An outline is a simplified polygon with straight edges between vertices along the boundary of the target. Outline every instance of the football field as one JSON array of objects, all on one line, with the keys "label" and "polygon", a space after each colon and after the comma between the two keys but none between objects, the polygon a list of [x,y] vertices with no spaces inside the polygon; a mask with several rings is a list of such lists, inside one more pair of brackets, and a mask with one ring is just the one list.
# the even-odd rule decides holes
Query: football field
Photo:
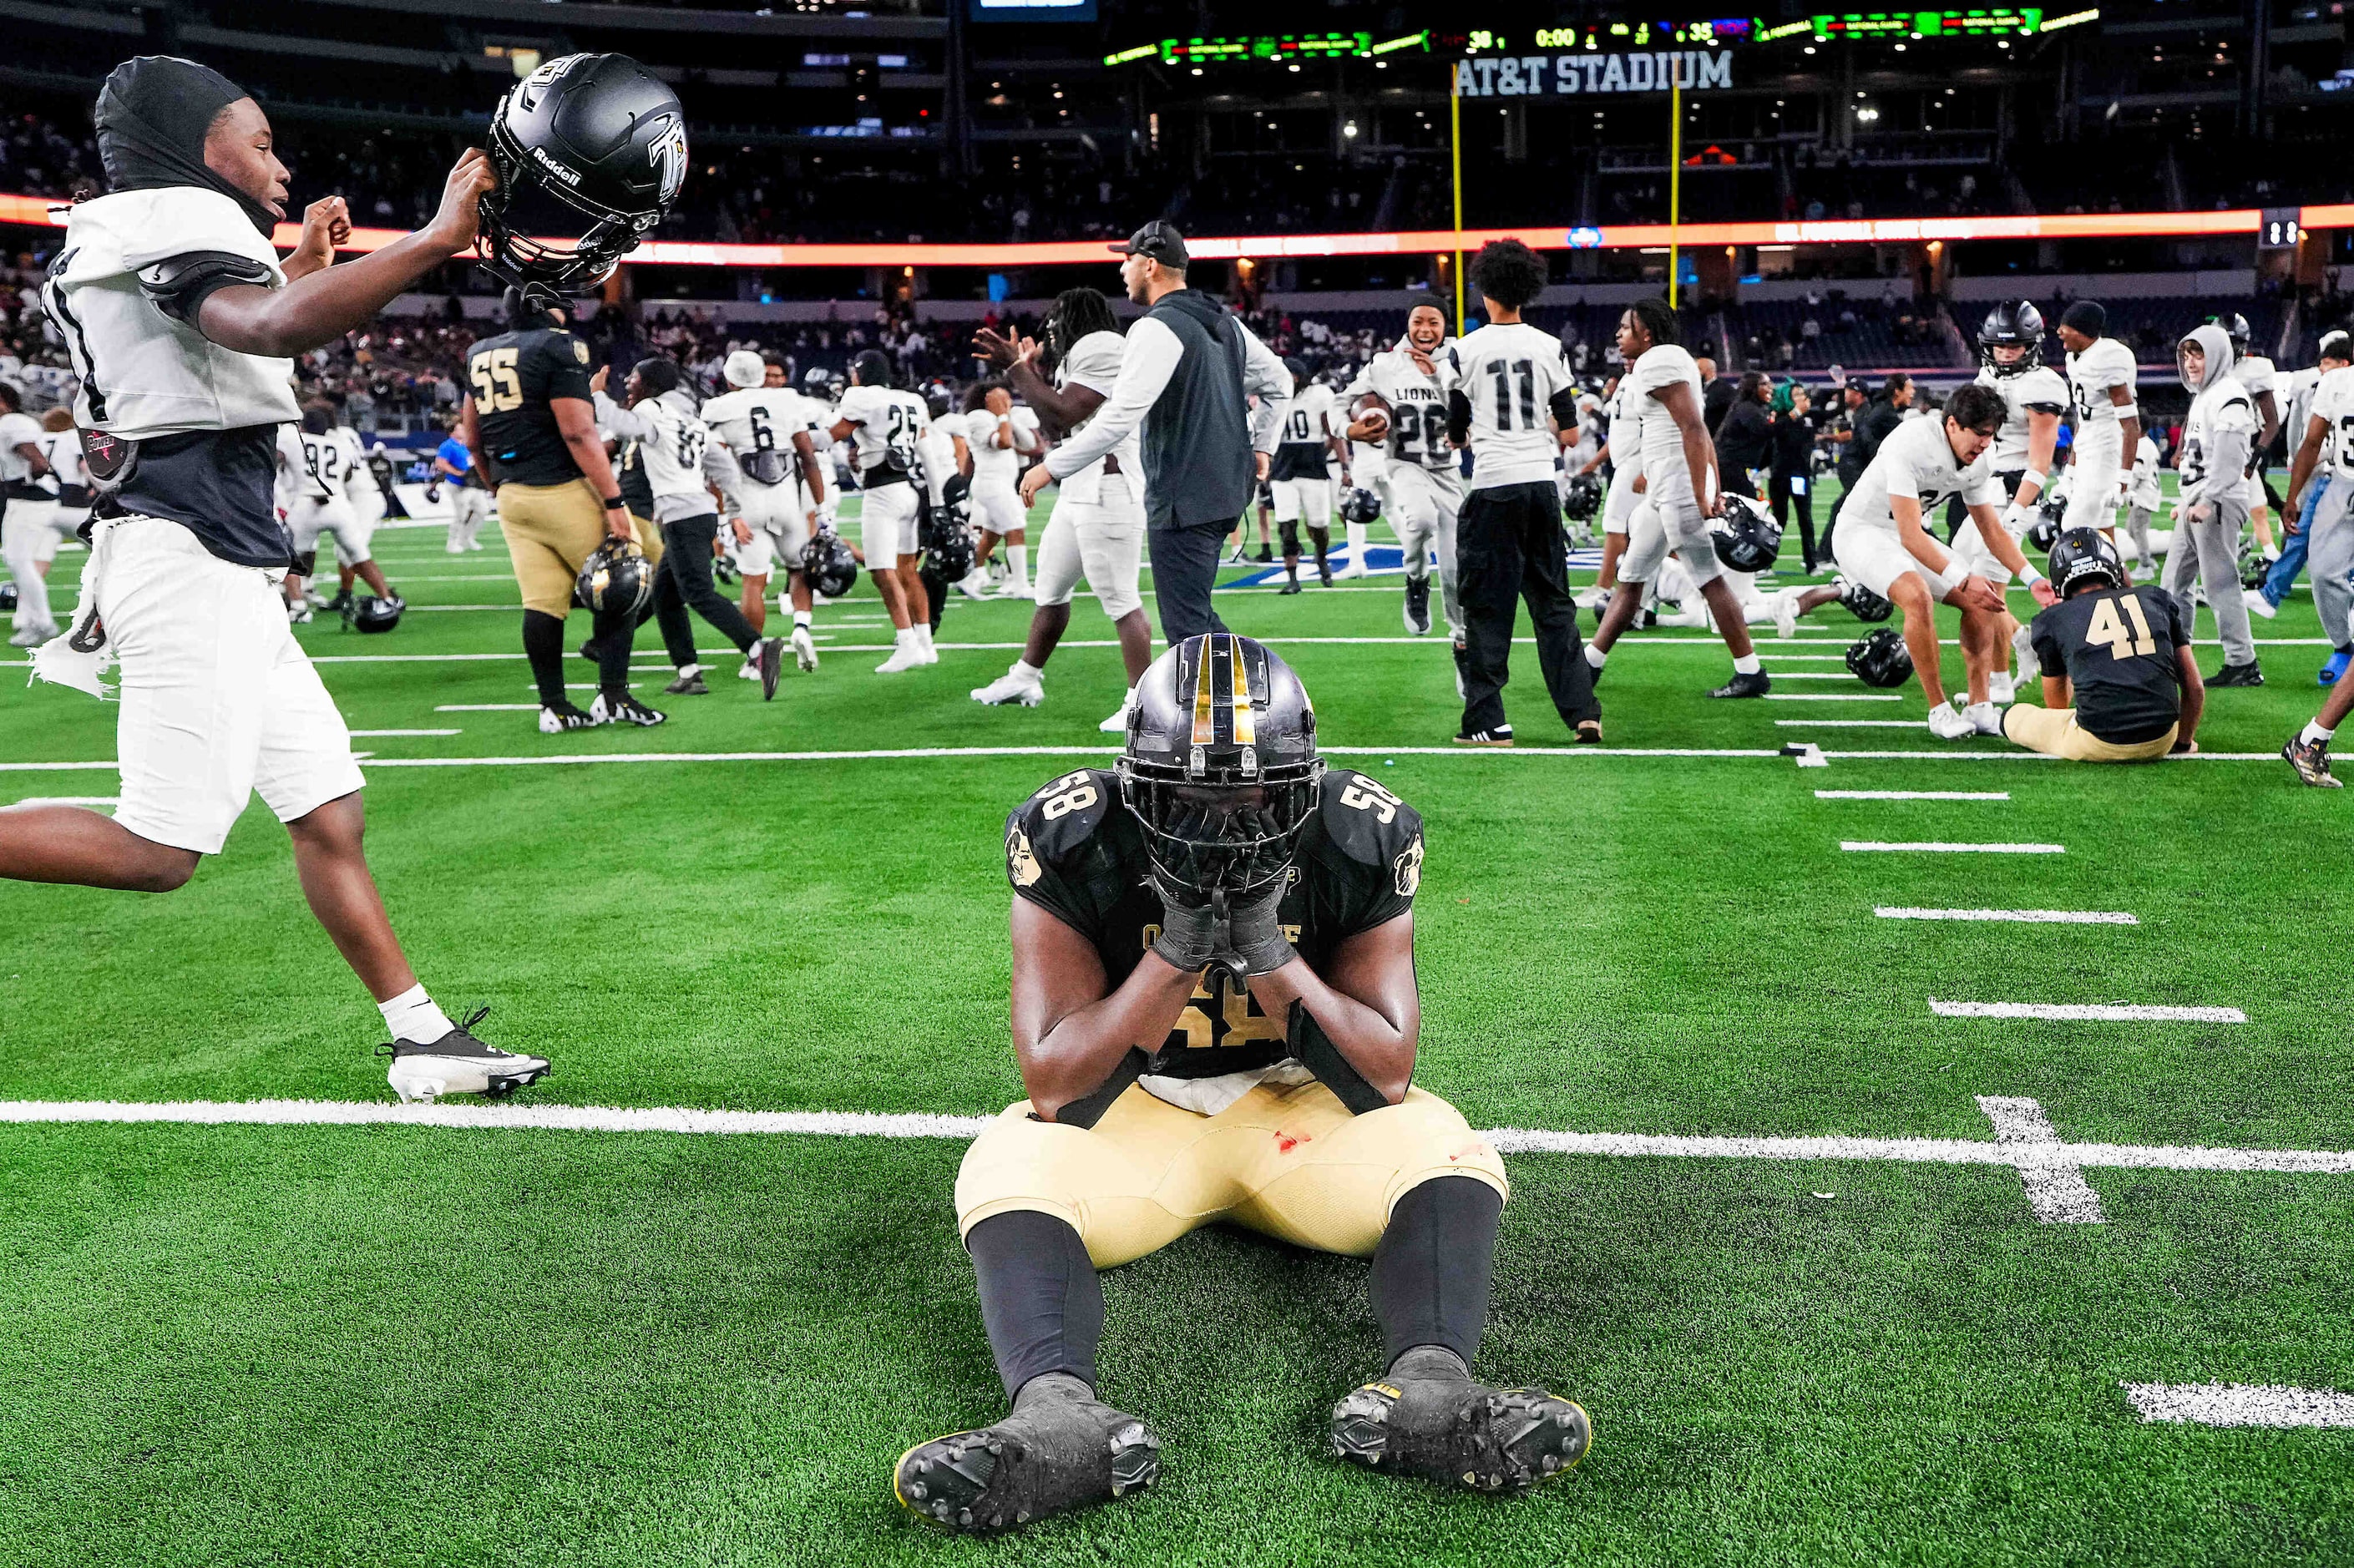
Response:
[{"label": "football field", "polygon": [[[487,1039],[553,1058],[553,1077],[504,1103],[397,1107],[371,1051],[382,1024],[300,899],[285,833],[258,802],[190,886],[167,897],[0,885],[0,1564],[705,1564],[937,1563],[2317,1564],[2354,1563],[2354,1082],[2346,973],[2354,799],[2301,788],[2275,752],[2315,709],[2325,643],[2305,589],[2256,631],[2268,686],[2211,693],[2199,758],[2105,769],[1928,736],[1919,688],[1871,692],[1840,659],[1863,628],[1836,605],[1761,646],[1778,701],[1710,703],[1729,660],[1707,631],[1631,633],[1601,685],[1608,745],[1572,748],[1522,644],[1506,696],[1520,747],[1462,751],[1447,638],[1405,635],[1396,572],[1291,597],[1235,586],[1218,609],[1299,670],[1332,762],[1371,773],[1427,820],[1416,934],[1425,1015],[1417,1081],[1495,1134],[1512,1179],[1480,1375],[1549,1386],[1591,1411],[1596,1445],[1578,1469],[1519,1500],[1461,1496],[1347,1467],[1322,1450],[1331,1402],[1380,1368],[1364,1265],[1215,1228],[1108,1275],[1103,1393],[1161,1435],[1162,1481],[1146,1495],[992,1542],[943,1537],[893,1502],[889,1467],[906,1446],[1002,1411],[949,1191],[975,1124],[1021,1096],[1008,1038],[1004,813],[1052,775],[1109,758],[1122,676],[1107,624],[1083,597],[1038,708],[981,709],[967,697],[1017,656],[1029,605],[951,603],[936,668],[875,676],[892,639],[871,586],[818,613],[822,669],[788,673],[772,705],[716,656],[709,697],[672,699],[652,628],[639,635],[640,694],[673,715],[663,728],[539,736],[504,553],[446,556],[439,527],[384,530],[377,553],[412,609],[390,637],[346,635],[328,615],[300,631],[366,756],[371,859],[419,974],[451,1012],[488,1003]],[[0,677],[0,801],[114,795],[112,709],[25,678],[16,654]]]}]

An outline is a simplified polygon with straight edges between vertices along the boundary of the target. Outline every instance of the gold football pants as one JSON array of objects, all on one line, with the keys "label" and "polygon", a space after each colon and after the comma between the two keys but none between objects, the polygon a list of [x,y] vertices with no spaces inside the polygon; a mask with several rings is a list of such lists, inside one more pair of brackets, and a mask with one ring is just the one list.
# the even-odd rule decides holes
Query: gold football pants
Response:
[{"label": "gold football pants", "polygon": [[[547,487],[505,482],[496,492],[502,527],[520,588],[523,607],[564,620],[572,605],[574,587],[579,569],[606,536],[605,510],[586,478]],[[663,550],[659,528],[631,515],[632,534],[652,565],[658,565]]]},{"label": "gold football pants", "polygon": [[1422,1182],[1447,1175],[1468,1176],[1509,1193],[1500,1158],[1445,1100],[1413,1087],[1400,1104],[1352,1116],[1322,1083],[1293,1087],[1257,1086],[1216,1116],[1205,1117],[1157,1099],[1138,1085],[1126,1089],[1092,1129],[1032,1120],[1028,1101],[1009,1107],[970,1147],[960,1167],[955,1194],[960,1235],[991,1215],[1027,1208],[1060,1217],[1076,1228],[1097,1268],[1109,1268],[1153,1252],[1199,1226],[1225,1219],[1302,1247],[1357,1256],[1372,1255],[1398,1199]]},{"label": "gold football pants", "polygon": [[2073,709],[2054,709],[2021,705],[2008,708],[2003,722],[2004,734],[2014,742],[2037,752],[2066,759],[2089,762],[2138,762],[2161,758],[2170,750],[2178,732],[2174,726],[2151,740],[2126,745],[2105,741],[2078,726]]}]

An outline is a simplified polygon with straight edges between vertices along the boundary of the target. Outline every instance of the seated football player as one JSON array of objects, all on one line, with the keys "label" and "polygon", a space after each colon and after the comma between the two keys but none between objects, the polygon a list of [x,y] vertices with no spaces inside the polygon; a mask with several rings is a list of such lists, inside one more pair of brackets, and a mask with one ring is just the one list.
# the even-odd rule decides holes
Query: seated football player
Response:
[{"label": "seated football player", "polygon": [[2030,627],[2031,644],[2041,664],[2044,706],[2017,705],[2005,711],[2002,731],[2009,739],[2040,753],[2078,761],[2128,762],[2193,751],[2205,689],[2192,654],[2190,632],[2172,597],[2156,586],[2129,587],[2120,556],[2107,536],[2091,526],[2063,532],[2049,558],[2049,577],[2062,599],[2038,614]]},{"label": "seated football player", "polygon": [[1156,660],[1140,683],[1118,765],[1055,778],[1008,817],[1013,1044],[1028,1097],[994,1120],[965,1154],[954,1193],[960,1233],[976,1267],[983,1322],[1012,1410],[994,1425],[917,1444],[896,1464],[894,1489],[904,1506],[960,1531],[993,1531],[1137,1490],[1158,1478],[1160,1442],[1147,1423],[1098,1398],[1096,1356],[1107,1309],[1097,1274],[1161,1249],[1197,1227],[1226,1220],[1304,1248],[1371,1258],[1371,1303],[1385,1340],[1382,1372],[1332,1407],[1331,1450],[1363,1466],[1484,1491],[1520,1491],[1575,1464],[1591,1436],[1584,1410],[1537,1388],[1489,1388],[1472,1378],[1507,1179],[1498,1156],[1448,1104],[1412,1083],[1419,1025],[1411,911],[1424,853],[1418,815],[1381,785],[1317,758],[1312,709],[1294,672],[1256,641],[1217,633],[1188,639]]}]

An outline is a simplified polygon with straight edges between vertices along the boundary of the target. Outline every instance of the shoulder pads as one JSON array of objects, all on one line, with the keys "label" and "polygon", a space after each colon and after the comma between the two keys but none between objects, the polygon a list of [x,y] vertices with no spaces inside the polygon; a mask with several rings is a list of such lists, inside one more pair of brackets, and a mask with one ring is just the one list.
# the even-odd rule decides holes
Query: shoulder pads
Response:
[{"label": "shoulder pads", "polygon": [[229,252],[196,251],[172,257],[141,269],[138,275],[141,289],[164,314],[193,328],[196,313],[205,299],[220,288],[234,285],[270,286],[274,279],[270,268],[257,260]]},{"label": "shoulder pads", "polygon": [[[1117,779],[1107,770],[1084,768],[1053,779],[1011,813],[1008,825],[1009,860],[1016,828],[1026,836],[1030,851],[1048,864],[1067,865],[1095,838],[1109,811],[1119,809]],[[1010,863],[1009,872],[1019,870]]]},{"label": "shoulder pads", "polygon": [[1331,768],[1324,776],[1320,814],[1327,840],[1348,859],[1366,866],[1387,867],[1417,846],[1422,833],[1420,814],[1384,786],[1354,770]]}]

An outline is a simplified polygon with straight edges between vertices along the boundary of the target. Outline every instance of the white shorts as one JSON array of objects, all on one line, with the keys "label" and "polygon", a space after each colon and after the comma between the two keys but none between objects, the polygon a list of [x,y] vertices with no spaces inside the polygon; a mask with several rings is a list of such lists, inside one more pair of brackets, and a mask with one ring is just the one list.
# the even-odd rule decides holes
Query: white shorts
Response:
[{"label": "white shorts", "polygon": [[[2008,585],[2013,575],[1989,547],[1975,521],[1965,512],[1965,520],[1949,550],[1951,564],[1946,576],[1948,583],[1957,583],[1966,576],[1979,575],[1998,585]],[[2015,545],[2020,543],[2021,535],[2011,531],[2007,522],[2004,530],[2010,533]],[[2022,556],[2027,548],[2020,545]]]},{"label": "white shorts", "polygon": [[1145,524],[1142,507],[1124,472],[1101,475],[1097,501],[1087,502],[1059,495],[1041,538],[1034,580],[1035,604],[1054,607],[1070,602],[1082,574],[1108,619],[1117,621],[1141,606],[1139,584]]},{"label": "white shorts", "polygon": [[811,534],[801,489],[796,484],[764,486],[748,482],[738,499],[741,510],[737,514],[753,533],[749,544],[736,544],[733,528],[724,524],[722,536],[730,546],[738,570],[747,576],[771,577],[778,569],[799,570]]},{"label": "white shorts", "polygon": [[984,531],[1002,536],[1022,531],[1026,524],[1027,513],[1015,489],[1010,485],[992,485],[985,488],[975,487],[970,493],[975,520]]},{"label": "white shorts", "polygon": [[1621,463],[1615,466],[1606,495],[1604,513],[1605,532],[1625,535],[1629,532],[1632,516],[1644,497],[1633,488],[1640,470],[1632,463]]},{"label": "white shorts", "polygon": [[860,523],[862,545],[868,570],[883,570],[896,567],[899,557],[917,554],[920,548],[917,536],[919,510],[917,492],[911,482],[900,482],[863,492]]},{"label": "white shorts", "polygon": [[[1664,497],[1656,498],[1648,492],[1640,495],[1628,525],[1628,543],[1617,564],[1621,582],[1648,582],[1655,575],[1671,550],[1699,589],[1723,575],[1706,524],[1691,497],[1688,480],[1670,488]],[[1663,510],[1658,502],[1663,498],[1670,503]]]},{"label": "white shorts", "polygon": [[2257,475],[2252,474],[2245,477],[2243,483],[2243,493],[2244,503],[2251,514],[2266,508],[2269,504],[2261,478]]},{"label": "white shorts", "polygon": [[1935,574],[1906,549],[1893,530],[1860,524],[1840,526],[1834,531],[1833,552],[1840,571],[1883,598],[1889,598],[1891,586],[1909,571],[1922,579],[1934,601],[1942,602],[1966,575],[1957,565],[1950,564],[1946,575]]},{"label": "white shorts", "polygon": [[372,530],[361,523],[346,500],[333,498],[325,500],[297,499],[289,508],[286,522],[293,541],[293,551],[297,557],[315,552],[323,534],[333,535],[337,557],[345,564],[355,566],[370,559]]},{"label": "white shorts", "polygon": [[114,820],[143,839],[201,853],[216,853],[256,790],[282,822],[365,787],[344,719],[289,628],[277,571],[232,565],[209,555],[188,529],[176,523],[133,514],[98,525],[96,606],[121,666],[118,751],[122,800]]},{"label": "white shorts", "polygon": [[1270,480],[1274,519],[1278,522],[1305,522],[1310,527],[1329,528],[1332,504],[1332,481],[1329,478]]},{"label": "white shorts", "polygon": [[14,499],[5,502],[5,514],[0,514],[0,552],[12,558],[21,554],[37,564],[46,565],[55,559],[62,539],[74,532],[88,511],[87,507],[69,508],[53,501]]}]

